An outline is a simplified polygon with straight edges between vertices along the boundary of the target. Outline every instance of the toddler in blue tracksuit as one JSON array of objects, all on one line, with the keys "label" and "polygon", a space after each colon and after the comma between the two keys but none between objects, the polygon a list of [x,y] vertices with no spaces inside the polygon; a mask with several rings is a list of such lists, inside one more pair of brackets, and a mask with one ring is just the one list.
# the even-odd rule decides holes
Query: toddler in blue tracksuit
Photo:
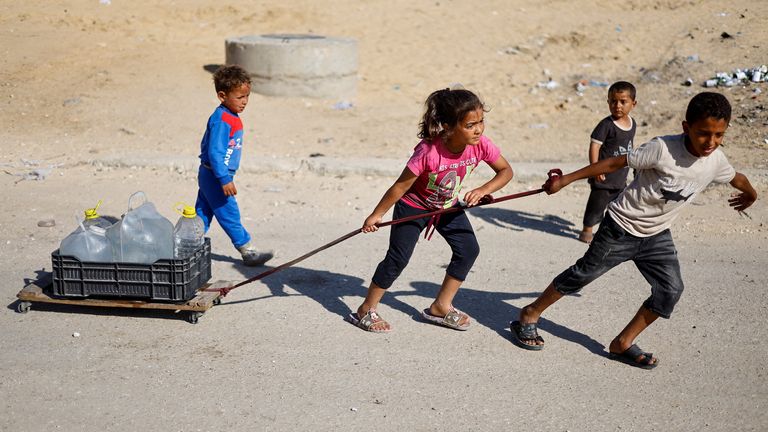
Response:
[{"label": "toddler in blue tracksuit", "polygon": [[243,112],[248,102],[251,89],[251,81],[247,72],[239,66],[232,65],[219,68],[213,76],[217,96],[221,103],[209,118],[204,136],[201,143],[200,166],[198,174],[199,189],[195,207],[197,213],[204,222],[206,233],[210,227],[211,220],[215,217],[241,255],[245,265],[252,266],[261,265],[273,257],[272,252],[258,252],[251,242],[251,236],[242,224],[238,205],[236,199],[237,190],[233,179],[240,163],[243,141],[243,125],[238,113]]}]

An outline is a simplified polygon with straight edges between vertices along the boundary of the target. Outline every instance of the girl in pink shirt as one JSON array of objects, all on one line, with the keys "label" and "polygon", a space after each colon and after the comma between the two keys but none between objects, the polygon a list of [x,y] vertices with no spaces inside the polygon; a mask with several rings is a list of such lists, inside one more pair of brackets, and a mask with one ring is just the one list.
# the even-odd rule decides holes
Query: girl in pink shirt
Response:
[{"label": "girl in pink shirt", "polygon": [[[362,231],[366,233],[376,231],[386,212],[394,205],[393,220],[458,205],[461,188],[481,161],[486,162],[496,173],[493,178],[481,186],[466,193],[463,198],[465,206],[477,205],[481,198],[499,190],[513,178],[512,168],[491,140],[484,136],[484,105],[474,93],[464,89],[434,91],[427,99],[418,137],[422,139],[399,177],[385,193],[373,211],[364,221]],[[421,233],[430,222],[451,247],[452,256],[440,289],[434,302],[421,313],[425,320],[459,330],[467,330],[470,325],[470,317],[453,306],[452,301],[479,253],[479,247],[472,227],[464,211],[460,210],[430,218],[426,217],[392,226],[388,251],[376,269],[365,299],[356,312],[349,315],[349,321],[366,331],[385,332],[391,330],[391,325],[379,316],[376,309],[385,292],[394,282],[408,263]]]}]

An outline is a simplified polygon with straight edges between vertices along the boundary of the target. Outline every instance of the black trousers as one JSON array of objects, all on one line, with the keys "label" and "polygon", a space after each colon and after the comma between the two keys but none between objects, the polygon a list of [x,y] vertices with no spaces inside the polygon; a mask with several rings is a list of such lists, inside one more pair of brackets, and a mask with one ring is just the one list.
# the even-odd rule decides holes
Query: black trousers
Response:
[{"label": "black trousers", "polygon": [[[479,245],[472,227],[465,212],[462,210],[440,215],[435,225],[435,229],[448,243],[452,251],[451,259],[446,271],[448,275],[461,281],[465,280],[479,253]],[[375,284],[384,289],[389,288],[399,276],[409,262],[421,233],[429,223],[431,217],[427,217],[391,226],[389,246],[385,258],[379,263],[372,279]],[[393,218],[397,219],[418,214],[428,213],[428,211],[414,208],[398,200],[393,212]]]},{"label": "black trousers", "polygon": [[599,224],[603,219],[607,205],[617,197],[621,193],[623,189],[603,189],[592,187],[587,203],[585,213],[583,219],[583,225],[589,227]]}]

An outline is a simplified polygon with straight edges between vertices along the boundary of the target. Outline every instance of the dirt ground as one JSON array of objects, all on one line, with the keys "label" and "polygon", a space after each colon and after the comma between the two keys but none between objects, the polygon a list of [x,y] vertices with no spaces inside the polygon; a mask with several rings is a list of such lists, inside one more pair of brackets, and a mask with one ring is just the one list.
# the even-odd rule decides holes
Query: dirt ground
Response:
[{"label": "dirt ground", "polygon": [[[605,83],[627,79],[638,87],[636,143],[678,131],[687,102],[714,73],[765,65],[768,2],[664,0],[613,2],[599,0],[526,2],[518,1],[244,1],[45,1],[0,2],[0,156],[3,209],[0,213],[0,272],[7,309],[1,315],[0,431],[131,431],[348,430],[733,431],[760,431],[768,429],[767,323],[768,233],[764,192],[768,183],[768,82],[715,88],[731,100],[735,112],[723,149],[736,169],[749,177],[761,197],[744,217],[728,208],[729,186],[710,187],[672,226],[687,288],[671,320],[659,320],[637,341],[662,361],[654,371],[642,371],[608,360],[607,345],[648,295],[648,285],[632,264],[624,264],[549,310],[540,324],[547,346],[542,352],[523,351],[511,343],[508,324],[561,270],[581,256],[586,247],[575,239],[588,193],[587,183],[575,184],[555,196],[537,195],[469,211],[483,252],[454,303],[475,319],[469,332],[457,332],[423,323],[417,316],[436,294],[450,252],[440,236],[419,243],[412,262],[385,298],[379,312],[395,327],[388,335],[364,333],[342,320],[361,301],[374,269],[386,250],[387,231],[354,237],[295,266],[234,291],[193,325],[172,312],[34,305],[28,314],[16,313],[16,292],[52,269],[50,254],[74,227],[74,215],[103,199],[102,213],[119,217],[133,192],[144,191],[164,215],[175,222],[174,202],[195,200],[196,156],[206,120],[217,104],[209,70],[224,62],[224,39],[248,34],[307,33],[357,38],[360,58],[358,92],[350,101],[254,95],[242,117],[246,129],[243,168],[236,178],[244,221],[262,247],[275,250],[274,267],[357,229],[398,173],[414,145],[424,98],[432,91],[457,82],[477,92],[489,106],[486,132],[500,147],[518,174],[497,196],[538,188],[550,167],[575,168],[586,162],[589,132],[607,112]],[[209,232],[213,247],[213,280],[240,281],[265,270],[243,267],[219,226]],[[481,169],[471,183],[478,186],[490,172]],[[351,102],[351,109],[333,109],[337,102]],[[37,226],[50,218],[54,227]]]}]

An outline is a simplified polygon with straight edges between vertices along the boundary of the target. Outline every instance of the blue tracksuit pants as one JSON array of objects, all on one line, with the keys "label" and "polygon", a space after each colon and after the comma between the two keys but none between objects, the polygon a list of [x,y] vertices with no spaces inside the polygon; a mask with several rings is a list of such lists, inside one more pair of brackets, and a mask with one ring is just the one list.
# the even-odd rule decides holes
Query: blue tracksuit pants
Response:
[{"label": "blue tracksuit pants", "polygon": [[221,184],[214,174],[212,170],[201,165],[199,169],[198,178],[199,190],[195,206],[197,214],[203,221],[207,233],[214,216],[237,249],[248,243],[251,239],[250,235],[241,223],[241,216],[235,196],[225,196]]}]

